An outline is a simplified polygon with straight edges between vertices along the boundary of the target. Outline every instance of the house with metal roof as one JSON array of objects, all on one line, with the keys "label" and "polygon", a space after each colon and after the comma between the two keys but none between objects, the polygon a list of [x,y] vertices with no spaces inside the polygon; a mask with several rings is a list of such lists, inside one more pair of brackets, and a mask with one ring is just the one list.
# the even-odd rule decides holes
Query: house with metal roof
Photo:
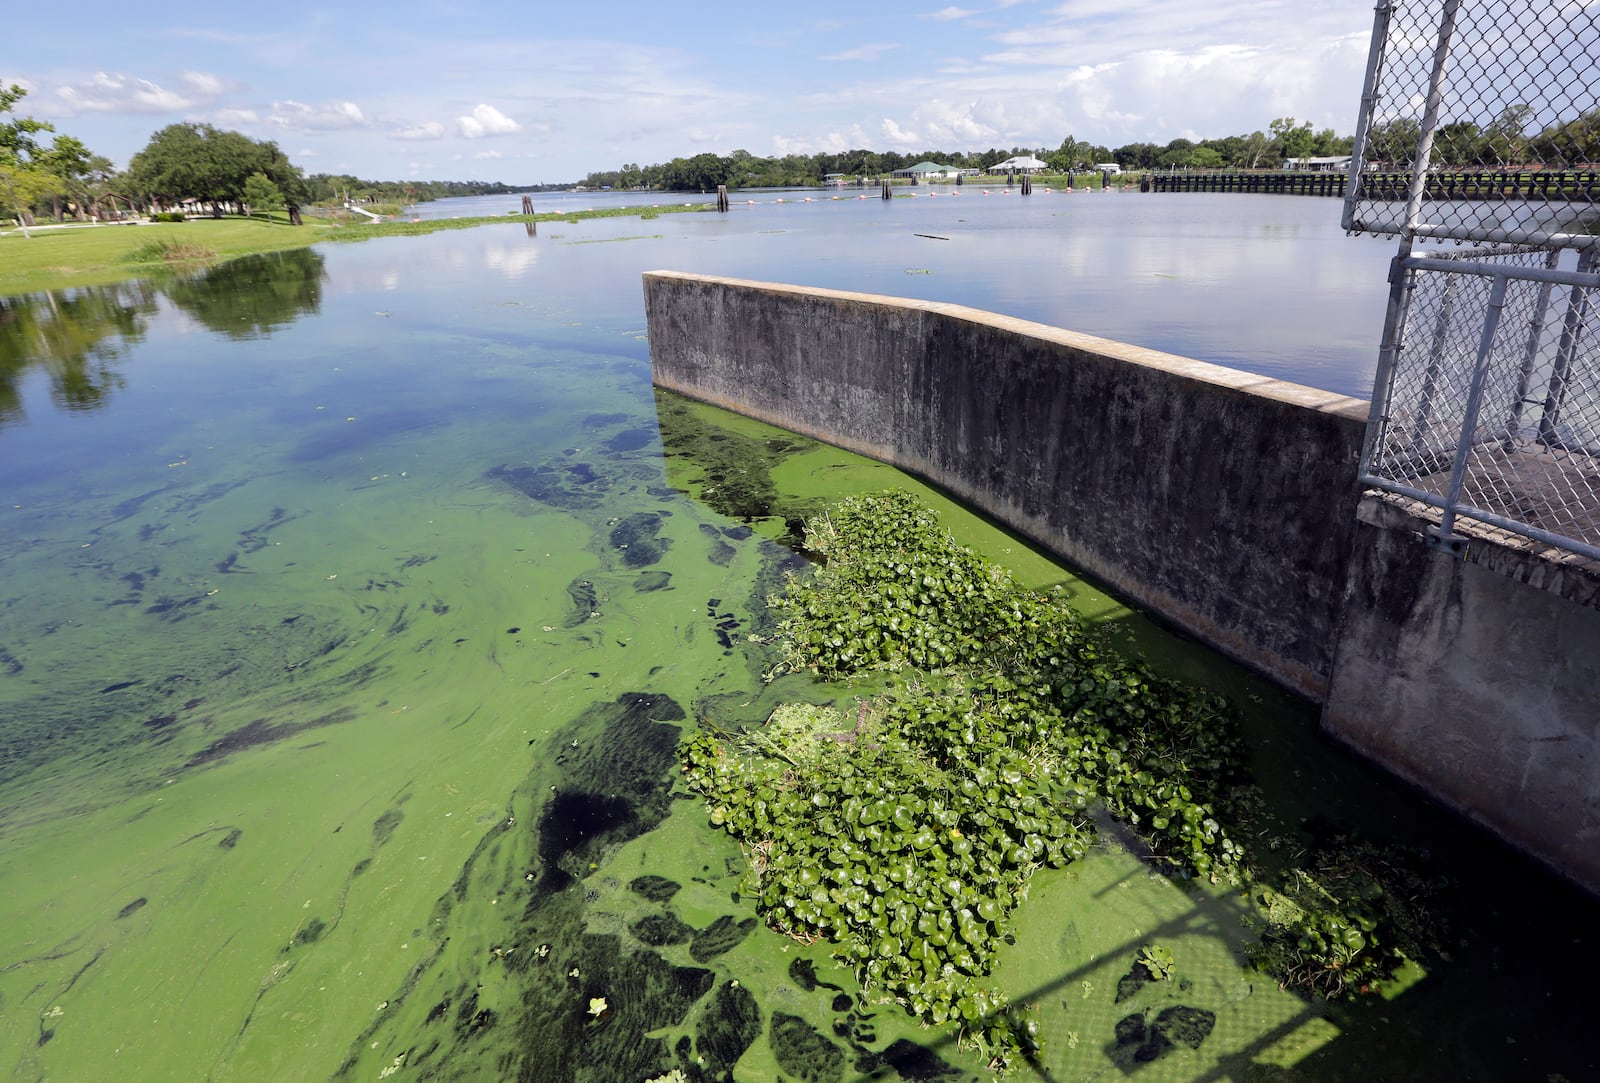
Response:
[{"label": "house with metal roof", "polygon": [[910,177],[927,180],[936,178],[941,179],[952,178],[960,174],[962,170],[956,166],[938,164],[930,161],[925,161],[892,172],[892,176],[901,177]]},{"label": "house with metal roof", "polygon": [[1034,173],[1042,171],[1049,167],[1047,163],[1033,156],[1015,156],[988,167],[987,172],[994,174],[1021,173]]}]

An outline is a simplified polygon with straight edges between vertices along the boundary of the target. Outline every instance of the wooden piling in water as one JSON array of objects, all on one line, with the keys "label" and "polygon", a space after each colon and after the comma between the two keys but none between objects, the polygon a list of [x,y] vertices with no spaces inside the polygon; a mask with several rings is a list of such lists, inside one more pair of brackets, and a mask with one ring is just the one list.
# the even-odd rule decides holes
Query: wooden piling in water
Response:
[{"label": "wooden piling in water", "polygon": [[717,190],[717,210],[720,212],[728,212],[730,208],[730,203],[728,191],[726,184],[719,184]]},{"label": "wooden piling in water", "polygon": [[532,215],[535,213],[531,196],[523,194],[521,202],[522,209],[521,213],[525,215]]},{"label": "wooden piling in water", "polygon": [[882,193],[881,198],[884,200],[889,200],[892,198],[891,183],[889,179],[885,178],[882,182]]},{"label": "wooden piling in water", "polygon": [[1031,194],[1032,188],[1032,180],[1031,175],[1025,174],[1021,178],[1021,194],[1026,196]]}]

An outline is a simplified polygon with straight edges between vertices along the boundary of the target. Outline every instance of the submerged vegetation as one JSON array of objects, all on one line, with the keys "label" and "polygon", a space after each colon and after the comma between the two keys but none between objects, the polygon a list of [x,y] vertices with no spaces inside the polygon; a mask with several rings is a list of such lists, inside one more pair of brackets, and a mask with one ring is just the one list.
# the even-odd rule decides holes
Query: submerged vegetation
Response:
[{"label": "submerged vegetation", "polygon": [[[1219,885],[1253,885],[1267,924],[1257,962],[1285,985],[1326,997],[1367,990],[1427,944],[1424,892],[1388,893],[1397,880],[1420,888],[1421,879],[1379,849],[1342,840],[1330,846],[1325,860],[1274,874],[1222,826],[1252,806],[1236,716],[1221,698],[1182,686],[1102,648],[1059,594],[1021,589],[1006,573],[955,542],[910,495],[888,493],[848,499],[806,523],[806,545],[822,562],[813,575],[794,577],[770,603],[779,614],[777,671],[807,669],[860,691],[850,706],[789,705],[778,709],[761,729],[732,733],[700,732],[680,753],[689,786],[707,798],[711,821],[742,842],[752,866],[745,886],[770,926],[802,941],[828,940],[871,998],[889,998],[930,1024],[952,1023],[1000,1067],[1037,1051],[1037,1023],[986,982],[1035,869],[1064,866],[1087,853],[1100,815],[1131,831],[1166,872]],[[1171,954],[1152,946],[1140,961],[1153,980],[1170,975]]]}]

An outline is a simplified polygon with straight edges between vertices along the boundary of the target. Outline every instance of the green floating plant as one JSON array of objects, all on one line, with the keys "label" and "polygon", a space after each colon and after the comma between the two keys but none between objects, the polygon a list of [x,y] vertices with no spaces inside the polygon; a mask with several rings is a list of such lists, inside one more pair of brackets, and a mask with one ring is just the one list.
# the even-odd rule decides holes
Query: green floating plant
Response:
[{"label": "green floating plant", "polygon": [[[809,575],[792,575],[769,603],[778,616],[776,673],[809,670],[830,681],[877,673],[901,674],[893,690],[843,708],[793,704],[777,709],[762,727],[731,734],[700,733],[680,747],[686,783],[707,800],[710,821],[741,841],[752,866],[745,886],[769,926],[805,942],[827,940],[870,995],[886,996],[929,1024],[953,1023],[1000,1068],[1038,1047],[1037,1022],[1012,1008],[986,981],[1032,871],[1081,858],[1092,840],[1090,807],[1102,808],[1131,829],[1172,872],[1223,884],[1248,879],[1242,851],[1221,823],[1241,787],[1244,753],[1235,717],[1221,698],[1177,684],[1101,648],[1059,592],[1031,591],[950,537],[931,512],[903,492],[849,498],[806,523],[806,547],[820,562]],[[1171,952],[1151,945],[1139,959],[1155,981],[1172,975]]]}]

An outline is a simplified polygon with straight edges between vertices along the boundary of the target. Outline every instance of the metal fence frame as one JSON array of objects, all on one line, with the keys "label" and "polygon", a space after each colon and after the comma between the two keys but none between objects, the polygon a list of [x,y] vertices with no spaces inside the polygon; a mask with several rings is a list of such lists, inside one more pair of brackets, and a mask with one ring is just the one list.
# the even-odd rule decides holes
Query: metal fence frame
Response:
[{"label": "metal fence frame", "polygon": [[[1600,283],[1600,214],[1593,186],[1575,186],[1559,200],[1515,213],[1477,191],[1475,198],[1444,198],[1450,170],[1434,161],[1441,132],[1459,137],[1463,112],[1501,109],[1520,97],[1600,123],[1600,24],[1600,10],[1533,0],[1378,0],[1342,220],[1346,230],[1399,236],[1360,477],[1361,483],[1429,504],[1441,513],[1430,540],[1457,555],[1466,549],[1457,520],[1474,520],[1600,562],[1600,371],[1590,298]],[[1417,126],[1404,200],[1363,187],[1369,142],[1378,126],[1400,122]],[[1494,456],[1539,456],[1541,504],[1511,491],[1526,478],[1510,469],[1492,485],[1476,485]],[[1531,58],[1495,56],[1487,43],[1538,41]],[[1570,71],[1555,71],[1573,42],[1581,44]],[[1509,298],[1515,299],[1512,326],[1504,326]],[[1504,415],[1485,427],[1485,409]],[[1490,171],[1513,165],[1490,161]]]}]

